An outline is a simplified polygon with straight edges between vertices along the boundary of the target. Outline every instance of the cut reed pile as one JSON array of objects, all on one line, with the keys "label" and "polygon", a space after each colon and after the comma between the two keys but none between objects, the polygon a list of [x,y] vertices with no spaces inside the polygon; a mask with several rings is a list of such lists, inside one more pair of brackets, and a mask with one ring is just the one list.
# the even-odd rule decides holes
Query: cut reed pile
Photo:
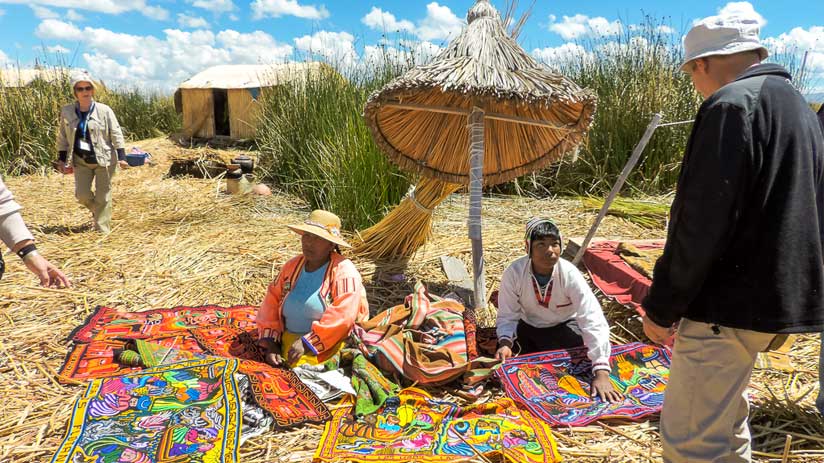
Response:
[{"label": "cut reed pile", "polygon": [[[25,207],[24,216],[34,231],[42,253],[69,273],[76,286],[70,290],[40,289],[14,256],[8,256],[9,271],[0,283],[0,462],[47,462],[65,434],[71,408],[84,386],[57,384],[55,377],[70,344],[65,339],[99,304],[130,310],[187,305],[218,304],[259,304],[267,285],[285,261],[299,251],[299,239],[283,225],[303,219],[308,210],[302,201],[281,194],[270,197],[228,197],[219,192],[225,187],[219,180],[163,179],[171,157],[198,156],[196,152],[175,147],[165,140],[153,139],[136,144],[154,154],[158,164],[122,172],[114,178],[114,230],[107,238],[81,229],[91,218],[73,199],[73,179],[56,175],[10,178],[7,182]],[[820,440],[824,425],[813,413],[812,402],[815,392],[818,340],[807,336],[798,342],[792,357],[799,371],[794,374],[757,372],[753,381],[754,401],[753,420],[757,461],[766,461],[782,453],[786,434],[793,433],[791,461],[822,461]],[[439,266],[439,255],[453,255],[469,264],[471,258],[465,225],[467,197],[454,194],[436,210],[432,238],[405,266],[355,261],[364,276],[373,312],[401,302],[419,278],[436,294],[450,290]],[[486,263],[490,286],[495,287],[506,264],[521,254],[523,221],[531,215],[551,215],[567,235],[584,235],[595,213],[583,211],[578,199],[538,200],[492,197],[484,199]],[[583,462],[626,461],[659,461],[660,444],[655,421],[645,423],[596,425],[555,432],[562,452],[570,460]],[[241,450],[241,460],[248,463],[310,461],[323,428],[310,426],[286,432],[272,433],[248,441]],[[615,343],[644,339],[636,313],[615,304],[606,304]],[[607,237],[642,238],[664,237],[663,229],[647,230],[617,217],[607,217],[599,235]],[[438,393],[450,398],[446,388]],[[501,394],[495,389],[486,398]],[[493,320],[480,321],[487,327]]]}]

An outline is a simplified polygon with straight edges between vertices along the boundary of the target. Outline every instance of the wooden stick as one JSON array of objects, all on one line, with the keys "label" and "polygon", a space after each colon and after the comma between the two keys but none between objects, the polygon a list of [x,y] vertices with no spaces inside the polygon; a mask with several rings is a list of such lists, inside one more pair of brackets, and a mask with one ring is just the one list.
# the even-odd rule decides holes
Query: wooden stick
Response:
[{"label": "wooden stick", "polygon": [[782,459],[782,463],[787,463],[789,456],[792,440],[792,435],[788,434],[787,433],[783,452]]},{"label": "wooden stick", "polygon": [[634,149],[622,172],[620,174],[591,227],[586,237],[582,243],[572,262],[575,266],[580,262],[590,242],[594,236],[601,222],[606,215],[611,204],[622,188],[624,183],[640,158],[643,151],[660,122],[662,117],[661,113],[655,113],[652,119],[641,139]]}]

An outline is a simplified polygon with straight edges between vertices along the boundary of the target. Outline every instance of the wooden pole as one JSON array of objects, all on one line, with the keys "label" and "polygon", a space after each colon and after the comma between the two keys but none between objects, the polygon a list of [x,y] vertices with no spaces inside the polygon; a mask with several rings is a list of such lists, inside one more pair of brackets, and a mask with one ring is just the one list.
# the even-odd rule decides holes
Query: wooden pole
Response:
[{"label": "wooden pole", "polygon": [[468,233],[472,243],[473,270],[474,284],[474,308],[478,311],[486,309],[485,281],[485,274],[483,257],[481,208],[483,183],[484,145],[484,110],[474,106],[469,118],[470,140],[470,180],[469,184],[470,198],[468,225]]},{"label": "wooden pole", "polygon": [[655,113],[653,117],[641,139],[635,147],[630,157],[612,188],[581,246],[578,250],[572,262],[573,264],[578,265],[584,254],[590,242],[595,235],[598,228],[601,222],[605,216],[611,204],[620,191],[624,183],[639,159],[654,132],[660,123],[662,116],[660,113]]}]

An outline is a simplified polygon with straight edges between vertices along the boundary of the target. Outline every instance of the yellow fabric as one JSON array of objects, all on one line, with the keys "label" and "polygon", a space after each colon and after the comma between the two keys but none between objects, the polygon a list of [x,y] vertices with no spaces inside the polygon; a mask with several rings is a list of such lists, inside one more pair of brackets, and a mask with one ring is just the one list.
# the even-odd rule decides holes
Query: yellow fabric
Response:
[{"label": "yellow fabric", "polygon": [[[281,354],[285,360],[288,358],[288,352],[290,347],[294,342],[303,336],[287,331],[284,331],[283,333],[281,346],[282,350]],[[310,352],[309,350],[295,363],[290,365],[290,367],[295,367],[301,365],[317,365],[323,362],[318,362],[318,357]],[[343,340],[330,349],[330,353],[329,358],[339,354],[343,346]]]}]

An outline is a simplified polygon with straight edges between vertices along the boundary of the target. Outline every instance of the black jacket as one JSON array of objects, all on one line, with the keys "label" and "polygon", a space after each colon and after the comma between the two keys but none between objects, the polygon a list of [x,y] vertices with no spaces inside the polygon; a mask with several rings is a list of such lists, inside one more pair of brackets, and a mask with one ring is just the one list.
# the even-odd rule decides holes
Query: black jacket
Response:
[{"label": "black jacket", "polygon": [[824,129],[824,104],[823,102],[819,108],[819,109],[817,114],[823,131]]},{"label": "black jacket", "polygon": [[656,264],[652,286],[643,304],[651,320],[662,326],[669,326],[682,317],[729,327],[772,333],[815,332],[824,329],[824,157],[824,137],[815,114],[790,82],[790,75],[782,66],[762,63],[751,68],[709,97],[699,109],[686,150],[671,211],[671,222],[663,255]]}]

